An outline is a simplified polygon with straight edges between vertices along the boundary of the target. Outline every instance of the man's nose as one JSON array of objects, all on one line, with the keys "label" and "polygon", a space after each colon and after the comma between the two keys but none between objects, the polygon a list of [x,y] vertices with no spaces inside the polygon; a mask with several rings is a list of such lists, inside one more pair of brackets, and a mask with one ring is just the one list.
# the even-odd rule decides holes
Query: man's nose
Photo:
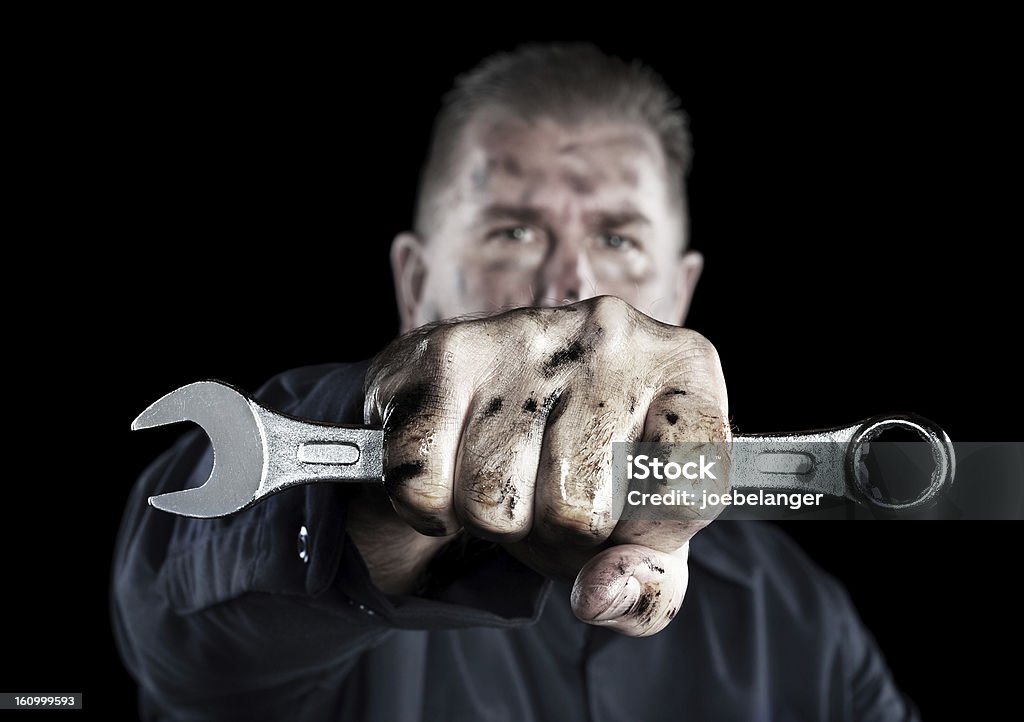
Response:
[{"label": "man's nose", "polygon": [[537,279],[534,285],[534,297],[533,302],[535,306],[550,307],[574,302],[593,295],[597,292],[587,256],[580,244],[560,242],[553,244],[548,256],[539,270]]}]

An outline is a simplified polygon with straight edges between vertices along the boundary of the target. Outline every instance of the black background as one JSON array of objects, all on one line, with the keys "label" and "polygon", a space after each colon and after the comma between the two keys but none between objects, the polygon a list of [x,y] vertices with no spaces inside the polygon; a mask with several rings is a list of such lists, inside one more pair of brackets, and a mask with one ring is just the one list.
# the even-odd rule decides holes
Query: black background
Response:
[{"label": "black background", "polygon": [[[311,47],[262,36],[237,43],[142,38],[104,67],[111,102],[94,104],[105,134],[95,149],[116,178],[100,205],[126,249],[94,244],[98,261],[120,254],[68,311],[69,323],[89,323],[96,345],[61,346],[62,389],[87,389],[94,366],[111,392],[94,394],[111,426],[85,433],[98,440],[77,478],[61,482],[63,503],[42,529],[28,506],[13,504],[5,530],[10,578],[36,582],[8,587],[5,657],[16,660],[0,687],[12,690],[81,690],[90,708],[121,720],[134,716],[134,686],[121,666],[108,631],[109,556],[125,496],[139,471],[177,435],[172,429],[128,434],[129,421],[149,403],[180,384],[213,376],[252,390],[279,370],[303,364],[367,358],[398,329],[386,255],[393,235],[407,227],[432,118],[453,77],[490,52],[549,35],[450,41],[355,37]],[[594,39],[611,52],[644,59],[666,77],[690,114],[696,156],[689,182],[693,244],[707,259],[688,323],[714,341],[723,361],[735,423],[740,431],[798,430],[845,424],[879,413],[913,411],[940,422],[954,440],[1019,441],[1019,279],[1006,247],[1019,244],[1019,223],[1007,226],[1001,214],[1011,195],[1000,169],[1009,164],[996,129],[1003,114],[999,49],[875,36],[837,45],[744,44],[725,36],[711,47],[572,33],[556,37]],[[991,662],[992,650],[1020,646],[1019,595],[1008,586],[1018,576],[1019,524],[988,522],[797,522],[786,527],[808,553],[844,582],[901,684],[931,719],[1007,696],[1020,666]],[[85,308],[100,295],[114,300],[96,312]]]}]

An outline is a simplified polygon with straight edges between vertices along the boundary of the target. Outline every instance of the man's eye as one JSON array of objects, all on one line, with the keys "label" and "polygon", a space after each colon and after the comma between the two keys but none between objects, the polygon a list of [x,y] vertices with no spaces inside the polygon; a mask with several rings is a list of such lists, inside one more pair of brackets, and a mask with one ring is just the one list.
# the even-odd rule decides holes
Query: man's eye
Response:
[{"label": "man's eye", "polygon": [[638,247],[637,243],[629,237],[618,234],[605,234],[600,237],[600,242],[603,247],[615,250],[626,250],[630,248]]},{"label": "man's eye", "polygon": [[532,229],[520,226],[500,229],[492,233],[490,237],[502,240],[517,243],[527,243],[535,239],[535,234]]}]

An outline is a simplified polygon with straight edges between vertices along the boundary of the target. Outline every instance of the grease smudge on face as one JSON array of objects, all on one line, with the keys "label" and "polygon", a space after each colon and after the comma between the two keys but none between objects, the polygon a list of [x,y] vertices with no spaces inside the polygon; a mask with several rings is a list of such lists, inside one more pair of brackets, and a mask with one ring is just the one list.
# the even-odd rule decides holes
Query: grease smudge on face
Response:
[{"label": "grease smudge on face", "polygon": [[[685,203],[672,199],[677,185],[667,177],[665,153],[654,130],[633,121],[609,119],[579,123],[559,122],[548,116],[525,118],[502,107],[483,108],[466,125],[451,171],[451,182],[435,201],[435,218],[424,241],[428,280],[418,297],[409,301],[436,312],[430,317],[417,310],[415,318],[429,320],[540,304],[542,299],[584,298],[602,294],[616,295],[665,322],[676,323],[680,253],[686,230]],[[606,238],[612,234],[629,240],[612,245]],[[527,233],[509,233],[522,227]]]}]

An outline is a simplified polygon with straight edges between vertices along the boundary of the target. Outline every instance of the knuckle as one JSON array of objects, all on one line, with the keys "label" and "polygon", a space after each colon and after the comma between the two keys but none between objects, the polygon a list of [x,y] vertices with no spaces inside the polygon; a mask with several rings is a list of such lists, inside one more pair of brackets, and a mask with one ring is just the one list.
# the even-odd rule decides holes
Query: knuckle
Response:
[{"label": "knuckle", "polygon": [[616,327],[623,325],[635,315],[635,310],[627,302],[616,296],[604,295],[587,300],[589,314],[591,321],[607,326]]},{"label": "knuckle", "polygon": [[698,332],[691,329],[680,328],[679,331],[682,341],[679,345],[686,350],[689,355],[711,362],[718,363],[718,354],[717,350],[711,342],[704,336]]},{"label": "knuckle", "polygon": [[584,302],[586,311],[578,337],[584,341],[589,349],[598,353],[591,357],[592,361],[602,360],[614,364],[618,363],[622,355],[621,351],[624,344],[628,344],[641,325],[639,313],[625,301],[615,296],[605,296],[592,297]]},{"label": "knuckle", "polygon": [[447,395],[438,385],[427,382],[405,384],[391,393],[381,412],[385,438],[384,452],[386,468],[410,479],[425,475],[428,470],[425,465],[429,460],[429,453],[435,445],[438,430],[444,428],[446,420],[452,416],[452,405]]},{"label": "knuckle", "polygon": [[708,339],[696,331],[680,328],[673,334],[673,338],[668,339],[665,352],[662,356],[664,360],[659,366],[669,378],[682,371],[700,386],[705,386],[709,389],[721,389],[725,386],[721,362],[717,349]]},{"label": "knuckle", "polygon": [[464,346],[468,342],[466,324],[458,323],[447,323],[437,326],[431,333],[431,349],[434,362],[439,362],[449,355],[454,353]]},{"label": "knuckle", "polygon": [[516,512],[515,508],[506,503],[495,504],[491,501],[482,503],[471,498],[466,498],[457,508],[457,514],[462,524],[474,534],[492,541],[514,542],[524,538],[528,530],[525,515]]},{"label": "knuckle", "polygon": [[449,492],[443,485],[432,483],[424,477],[414,481],[394,481],[386,475],[388,482],[388,490],[396,503],[427,513],[435,513],[444,511],[451,505],[451,496]]},{"label": "knuckle", "polygon": [[445,536],[457,530],[458,526],[452,514],[449,494],[439,488],[426,486],[395,485],[388,483],[386,487],[396,512],[420,533],[430,536]]},{"label": "knuckle", "polygon": [[528,521],[528,515],[532,505],[532,490],[521,487],[517,480],[516,472],[512,467],[514,455],[503,449],[498,449],[482,454],[474,454],[464,450],[456,490],[456,513],[475,529],[499,535],[518,533]]},{"label": "knuckle", "polygon": [[579,506],[559,501],[555,501],[546,507],[542,522],[544,535],[556,543],[563,543],[575,546],[590,546],[604,541],[610,534],[607,515],[584,506]]},{"label": "knuckle", "polygon": [[426,515],[443,515],[448,513],[450,505],[450,496],[448,490],[443,488],[429,485],[420,485],[416,487],[404,486],[390,487],[389,491],[396,504],[403,506],[419,514]]},{"label": "knuckle", "polygon": [[493,322],[487,319],[455,322],[445,326],[444,330],[433,345],[433,362],[434,370],[440,378],[455,379],[463,379],[465,370],[484,368],[494,360],[496,341],[508,335],[500,330],[496,331]]}]

